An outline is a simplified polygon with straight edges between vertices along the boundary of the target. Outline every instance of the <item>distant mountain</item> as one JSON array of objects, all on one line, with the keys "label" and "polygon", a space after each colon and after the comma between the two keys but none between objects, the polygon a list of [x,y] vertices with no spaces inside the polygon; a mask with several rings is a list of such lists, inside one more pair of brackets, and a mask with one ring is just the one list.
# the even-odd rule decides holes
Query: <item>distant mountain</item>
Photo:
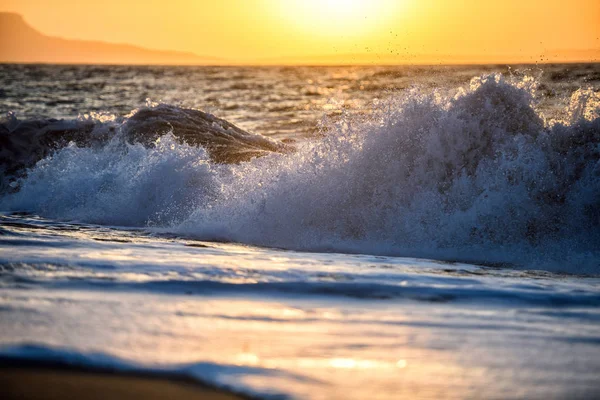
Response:
[{"label": "distant mountain", "polygon": [[47,36],[34,29],[25,21],[21,15],[12,13],[0,13],[0,62],[7,63],[62,63],[85,64],[162,64],[173,65],[178,64],[191,65],[218,64],[224,62],[216,58],[202,57],[192,53],[182,52],[153,50],[126,44],[115,44],[98,41],[73,40]]}]

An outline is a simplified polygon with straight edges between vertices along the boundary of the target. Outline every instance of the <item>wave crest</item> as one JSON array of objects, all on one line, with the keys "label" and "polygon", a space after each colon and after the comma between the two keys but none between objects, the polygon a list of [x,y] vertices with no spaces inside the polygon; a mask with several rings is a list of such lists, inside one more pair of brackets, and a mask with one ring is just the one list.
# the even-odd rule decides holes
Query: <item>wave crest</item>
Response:
[{"label": "wave crest", "polygon": [[10,190],[11,183],[15,186],[15,178],[25,176],[27,168],[31,168],[38,162],[72,143],[80,147],[98,148],[106,145],[115,138],[132,144],[139,143],[147,147],[152,147],[157,139],[166,134],[172,134],[179,142],[194,146],[200,146],[206,149],[212,161],[216,163],[238,163],[273,152],[282,152],[289,151],[289,146],[260,135],[249,133],[224,120],[199,110],[182,108],[165,104],[154,104],[136,110],[126,117],[118,117],[98,114],[86,115],[76,120],[66,120],[46,119],[21,121],[11,114],[0,124],[0,171],[4,179],[0,183],[0,193]]},{"label": "wave crest", "polygon": [[[204,237],[214,236],[242,242],[308,250],[328,250],[405,255],[487,262],[505,262],[564,268],[561,263],[570,259],[581,270],[597,269],[600,244],[600,119],[592,117],[600,104],[586,101],[584,114],[571,114],[569,122],[548,122],[535,108],[535,81],[529,78],[518,80],[497,75],[488,75],[474,80],[455,97],[415,91],[382,104],[373,119],[365,123],[344,119],[331,130],[335,134],[291,156],[270,158],[236,168],[240,179],[232,186],[235,190],[225,191],[217,207],[199,209],[179,228],[183,232]],[[571,104],[582,104],[581,91],[573,96]]]}]

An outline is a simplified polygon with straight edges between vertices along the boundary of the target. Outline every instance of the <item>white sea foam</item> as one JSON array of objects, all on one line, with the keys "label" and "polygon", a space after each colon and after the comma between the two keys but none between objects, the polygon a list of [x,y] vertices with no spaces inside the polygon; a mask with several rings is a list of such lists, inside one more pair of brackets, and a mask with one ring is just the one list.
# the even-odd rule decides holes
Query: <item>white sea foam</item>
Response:
[{"label": "white sea foam", "polygon": [[532,79],[508,80],[498,74],[474,79],[470,86],[451,98],[416,91],[383,104],[371,121],[355,123],[352,119],[343,119],[326,139],[291,156],[267,158],[233,168],[237,180],[225,186],[219,203],[212,208],[201,207],[178,229],[188,234],[297,249],[349,251],[420,256],[488,262],[506,262],[581,272],[597,270],[600,244],[600,167],[599,162],[600,121],[597,117],[599,101],[591,92],[579,91],[573,96],[569,121],[548,123],[535,109],[534,91],[536,82]]},{"label": "white sea foam", "polygon": [[165,135],[156,141],[154,147],[148,148],[140,144],[129,144],[116,137],[103,147],[80,147],[72,144],[58,151],[52,156],[39,162],[20,183],[20,191],[1,199],[2,208],[9,209],[31,210],[53,218],[84,221],[125,226],[163,225],[180,219],[196,207],[206,203],[207,196],[215,195],[214,176],[218,165],[209,164],[207,152],[202,148],[178,143],[172,135]]},{"label": "white sea foam", "polygon": [[349,116],[331,124],[326,138],[306,145],[293,154],[274,154],[237,165],[212,165],[203,149],[176,142],[167,135],[150,148],[113,141],[101,149],[83,148],[72,145],[37,164],[20,183],[20,192],[2,198],[0,206],[5,209],[25,209],[52,217],[124,225],[154,225],[170,231],[206,239],[218,239],[295,249],[339,251],[457,259],[492,263],[503,262],[575,272],[598,272],[600,237],[600,102],[596,93],[581,89],[573,95],[566,121],[548,121],[536,110],[534,78],[511,79],[498,75],[478,77],[454,96],[415,90],[380,103],[368,122]]}]

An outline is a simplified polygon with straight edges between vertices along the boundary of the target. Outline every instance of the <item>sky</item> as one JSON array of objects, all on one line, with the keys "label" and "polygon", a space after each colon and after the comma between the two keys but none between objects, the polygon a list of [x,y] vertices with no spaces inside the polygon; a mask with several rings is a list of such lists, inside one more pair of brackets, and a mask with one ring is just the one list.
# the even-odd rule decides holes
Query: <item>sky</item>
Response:
[{"label": "sky", "polygon": [[562,58],[594,49],[600,49],[600,0],[303,0],[108,0],[96,1],[74,0],[0,0],[0,11],[18,12],[26,21],[44,34],[66,38],[125,43],[156,49],[187,51],[205,56],[218,57],[233,63],[328,62],[332,60],[366,62],[395,59],[411,62],[492,61],[546,61],[560,53]]}]

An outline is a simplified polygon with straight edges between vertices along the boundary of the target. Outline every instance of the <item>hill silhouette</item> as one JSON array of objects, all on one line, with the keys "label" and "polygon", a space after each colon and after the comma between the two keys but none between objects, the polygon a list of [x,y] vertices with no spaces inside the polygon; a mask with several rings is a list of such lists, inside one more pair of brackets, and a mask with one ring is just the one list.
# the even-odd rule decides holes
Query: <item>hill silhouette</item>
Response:
[{"label": "hill silhouette", "polygon": [[188,65],[218,64],[220,60],[216,58],[202,57],[192,53],[183,52],[154,50],[127,44],[116,44],[98,41],[74,40],[48,36],[41,33],[29,25],[21,15],[13,13],[0,13],[0,62],[7,63],[57,63],[80,64],[147,64]]}]

